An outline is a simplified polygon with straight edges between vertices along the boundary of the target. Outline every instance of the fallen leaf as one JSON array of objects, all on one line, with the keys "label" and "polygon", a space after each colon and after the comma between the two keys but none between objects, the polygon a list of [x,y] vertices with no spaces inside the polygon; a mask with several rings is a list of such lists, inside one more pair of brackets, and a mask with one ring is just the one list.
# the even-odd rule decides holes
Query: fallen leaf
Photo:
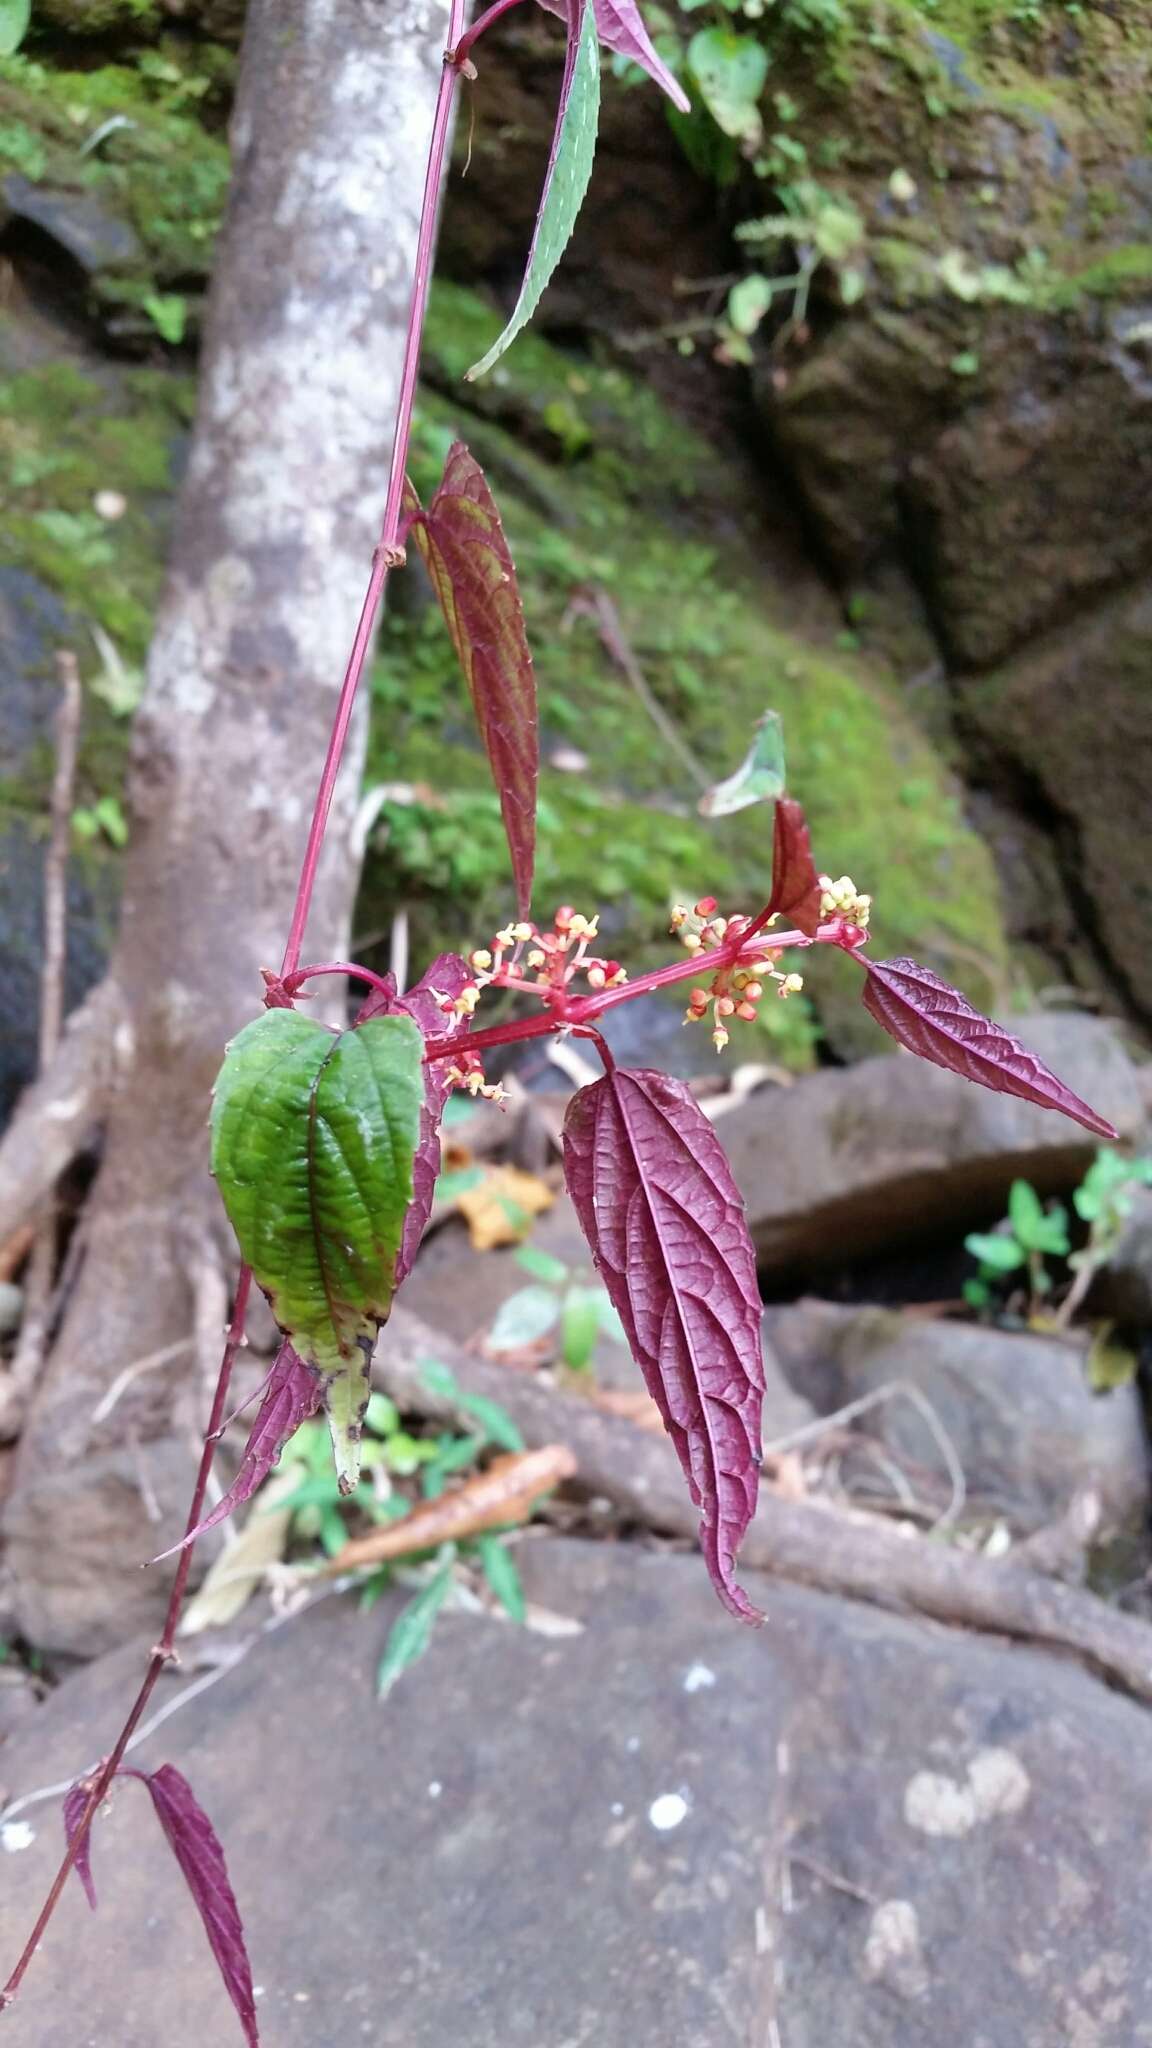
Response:
[{"label": "fallen leaf", "polygon": [[664,1426],[658,1407],[647,1392],[596,1388],[589,1388],[587,1396],[595,1406],[608,1413],[658,1435],[664,1434]]},{"label": "fallen leaf", "polygon": [[555,1200],[555,1193],[542,1179],[510,1166],[499,1166],[487,1173],[480,1184],[461,1193],[458,1198],[458,1208],[466,1219],[473,1249],[483,1251],[523,1241],[529,1234],[532,1218],[550,1208]]},{"label": "fallen leaf", "polygon": [[577,1461],[567,1446],[556,1444],[526,1452],[502,1455],[456,1490],[420,1504],[401,1520],[385,1524],[348,1543],[323,1569],[324,1575],[337,1575],[354,1568],[375,1565],[451,1541],[463,1541],[481,1531],[527,1520],[541,1497],[577,1471]]},{"label": "fallen leaf", "polygon": [[194,1635],[210,1627],[224,1627],[238,1616],[261,1582],[268,1567],[280,1562],[287,1546],[294,1510],[278,1506],[280,1501],[289,1499],[307,1475],[305,1466],[294,1459],[274,1472],[258,1493],[240,1533],[213,1562],[197,1594],[185,1610],[179,1629],[180,1636]]}]

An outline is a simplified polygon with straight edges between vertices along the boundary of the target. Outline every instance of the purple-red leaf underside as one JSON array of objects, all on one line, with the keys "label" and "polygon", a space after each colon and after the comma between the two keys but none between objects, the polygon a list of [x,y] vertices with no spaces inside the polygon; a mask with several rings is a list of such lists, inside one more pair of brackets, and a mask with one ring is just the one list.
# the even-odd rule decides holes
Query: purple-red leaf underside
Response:
[{"label": "purple-red leaf underside", "polygon": [[658,1072],[618,1069],[576,1093],[563,1126],[566,1181],[594,1258],[702,1514],[701,1543],[711,1576],[725,1605],[742,1620],[762,1619],[734,1580],[736,1551],[755,1510],[758,1489],[762,1393],[761,1310],[754,1254],[738,1190],[715,1132],[686,1086]]},{"label": "purple-red leaf underside", "polygon": [[222,1978],[243,2027],[248,2048],[259,2048],[253,1983],[240,1914],[228,1876],[221,1843],[184,1777],[170,1764],[145,1777],[158,1818],[198,1910]]},{"label": "purple-red leaf underside", "polygon": [[178,1543],[152,1562],[158,1562],[193,1543],[247,1502],[275,1464],[284,1445],[302,1423],[320,1407],[324,1386],[323,1376],[299,1357],[287,1339],[280,1346],[232,1486],[209,1515]]},{"label": "purple-red leaf underside", "polygon": [[[407,1214],[395,1278],[397,1288],[409,1273],[431,1213],[441,1161],[439,1126],[449,1088],[450,1059],[427,1062],[424,1067],[425,1102],[421,1115],[421,1140],[413,1161],[413,1198]],[[426,1039],[446,1036],[452,1029],[453,1017],[444,1011],[437,999],[442,996],[454,1001],[474,976],[461,956],[447,952],[437,957],[417,984],[403,996],[374,991],[359,1014],[358,1023],[381,1014],[405,1013],[414,1020]],[[458,1034],[465,1043],[469,1027],[463,1026]]]},{"label": "purple-red leaf underside", "polygon": [[442,481],[426,512],[414,510],[412,536],[423,557],[463,671],[499,798],[511,859],[519,913],[525,917],[530,907],[534,863],[539,752],[535,679],[515,572],[495,501],[479,466],[461,442],[449,450]]},{"label": "purple-red leaf underside", "polygon": [[[71,1845],[88,1802],[92,1783],[82,1779],[69,1788],[63,1803],[63,1820],[67,1845]],[[97,1903],[91,1867],[91,1826],[75,1854],[74,1868],[92,1910],[96,1911]]]},{"label": "purple-red leaf underside", "polygon": [[1116,1139],[1115,1128],[1076,1095],[1013,1035],[975,1010],[961,994],[926,968],[907,958],[878,962],[857,954],[868,973],[862,1000],[870,1013],[898,1042],[917,1055],[984,1087],[1060,1112],[1100,1136]]},{"label": "purple-red leaf underside", "polygon": [[[605,48],[636,63],[667,95],[680,112],[689,113],[691,104],[684,90],[653,47],[636,0],[593,0],[598,39]],[[543,8],[567,22],[571,21],[568,0],[539,0]]]},{"label": "purple-red leaf underside", "polygon": [[795,800],[785,796],[777,800],[775,808],[772,886],[768,915],[781,914],[789,923],[809,936],[814,936],[820,922],[821,887],[811,852],[809,830],[802,806]]}]

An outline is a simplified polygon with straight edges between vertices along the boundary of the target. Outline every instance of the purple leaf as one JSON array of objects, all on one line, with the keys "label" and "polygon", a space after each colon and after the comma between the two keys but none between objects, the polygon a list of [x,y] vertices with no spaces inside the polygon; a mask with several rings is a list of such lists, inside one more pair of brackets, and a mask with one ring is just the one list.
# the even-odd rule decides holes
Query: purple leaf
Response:
[{"label": "purple leaf", "polygon": [[686,1086],[658,1072],[617,1069],[578,1092],[569,1106],[563,1130],[567,1185],[600,1273],[702,1513],[701,1545],[720,1598],[733,1614],[752,1623],[762,1619],[734,1581],[735,1553],[755,1510],[759,1478],[761,1401],[764,1386],[756,1266],[741,1199],[715,1132]]},{"label": "purple leaf", "polygon": [[[639,9],[634,0],[593,0],[598,39],[604,47],[638,64],[667,95],[681,113],[691,111],[688,96],[654,49]],[[568,22],[570,18],[569,0],[539,0],[544,9]]]},{"label": "purple leaf", "polygon": [[878,1023],[911,1052],[989,1089],[1059,1111],[1095,1133],[1115,1140],[1115,1128],[1070,1090],[1011,1034],[975,1010],[960,993],[927,969],[907,958],[879,963],[857,953],[868,974],[862,1001]]},{"label": "purple leaf", "polygon": [[[70,1846],[86,1808],[92,1788],[92,1781],[82,1778],[68,1790],[63,1803],[63,1818],[67,1845]],[[76,1852],[74,1867],[92,1910],[96,1911],[97,1903],[91,1868],[91,1826]]]},{"label": "purple leaf", "polygon": [[510,853],[520,915],[526,917],[530,905],[535,850],[536,802],[539,759],[535,678],[514,566],[495,502],[480,467],[462,442],[450,448],[440,485],[426,512],[415,515],[412,531],[439,600],[466,681],[500,803]]},{"label": "purple leaf", "polygon": [[[394,1284],[398,1287],[410,1271],[431,1212],[441,1161],[439,1124],[450,1085],[448,1073],[452,1061],[445,1059],[424,1064],[425,1104],[421,1114],[421,1137],[413,1162],[413,1197],[406,1217]],[[453,1027],[453,1016],[439,1005],[438,996],[454,1000],[474,977],[466,962],[457,954],[445,953],[436,958],[418,983],[403,996],[373,991],[356,1022],[366,1021],[370,1016],[403,1012],[415,1021],[426,1039],[448,1036]],[[460,1030],[462,1043],[467,1037],[467,1027]]]},{"label": "purple leaf", "polygon": [[811,852],[809,830],[801,805],[795,799],[780,797],[775,806],[772,891],[768,911],[769,916],[779,913],[791,924],[809,936],[814,936],[820,922],[821,887]]},{"label": "purple leaf", "polygon": [[145,1777],[158,1818],[203,1921],[205,1931],[226,1988],[242,2024],[249,2048],[259,2048],[253,1984],[240,1915],[227,1873],[222,1846],[184,1777],[170,1764]]},{"label": "purple leaf", "polygon": [[287,1339],[280,1346],[233,1485],[210,1514],[178,1543],[152,1561],[156,1563],[188,1546],[225,1519],[250,1499],[277,1461],[285,1443],[303,1421],[309,1418],[320,1406],[324,1390],[323,1376],[299,1357]]}]

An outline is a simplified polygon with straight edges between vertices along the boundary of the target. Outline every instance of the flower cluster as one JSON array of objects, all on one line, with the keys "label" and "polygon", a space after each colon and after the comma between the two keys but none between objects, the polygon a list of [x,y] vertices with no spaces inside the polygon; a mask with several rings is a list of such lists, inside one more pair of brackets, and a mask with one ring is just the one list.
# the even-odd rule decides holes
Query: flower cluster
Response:
[{"label": "flower cluster", "polygon": [[[766,938],[764,951],[747,963],[736,958],[716,971],[707,984],[691,988],[685,1022],[701,1021],[710,1011],[713,1019],[712,1041],[719,1052],[729,1043],[729,1024],[732,1018],[754,1023],[767,981],[774,981],[779,998],[800,992],[804,984],[801,974],[780,971],[775,967],[781,953]],[[671,912],[671,928],[689,953],[708,951],[720,946],[735,946],[752,920],[745,916],[717,917],[715,898],[702,897],[692,909],[677,904]]]},{"label": "flower cluster", "polygon": [[493,985],[536,994],[561,1009],[567,991],[578,975],[585,975],[589,989],[594,991],[619,987],[628,979],[620,963],[589,951],[590,945],[598,936],[598,917],[587,918],[567,904],[556,911],[551,931],[524,920],[507,926],[495,934],[489,947],[472,952],[469,963],[476,976],[456,1000],[457,1014],[471,1014],[484,988]]},{"label": "flower cluster", "polygon": [[872,907],[872,896],[858,892],[852,879],[846,875],[834,880],[822,873],[818,878],[821,890],[821,912],[826,918],[838,917],[862,932],[867,931]]}]

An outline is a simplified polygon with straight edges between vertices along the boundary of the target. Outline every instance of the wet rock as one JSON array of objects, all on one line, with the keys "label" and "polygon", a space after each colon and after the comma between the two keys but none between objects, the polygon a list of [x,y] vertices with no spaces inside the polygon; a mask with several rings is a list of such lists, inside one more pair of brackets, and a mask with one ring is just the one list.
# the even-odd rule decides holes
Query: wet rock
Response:
[{"label": "wet rock", "polygon": [[1140,1188],[1133,1191],[1131,1209],[1115,1251],[1107,1267],[1094,1284],[1091,1303],[1125,1323],[1152,1326],[1152,1188]]},{"label": "wet rock", "polygon": [[[338,2035],[388,2048],[519,2048],[599,2043],[726,2048],[775,2037],[795,2048],[843,2040],[869,2048],[922,2048],[939,2039],[984,2048],[1048,2048],[1057,2041],[1148,2048],[1152,1950],[1143,1903],[1146,1716],[1069,1663],[784,1587],[765,1586],[771,1624],[761,1632],[739,1629],[717,1607],[697,1560],[545,1541],[521,1545],[532,1598],[583,1623],[583,1633],[547,1638],[467,1614],[442,1617],[429,1652],[382,1708],[372,1697],[372,1670],[396,1607],[333,1601],[259,1641],[240,1665],[176,1716],[133,1759],[147,1769],[169,1760],[187,1774],[221,1834],[245,1918],[264,2036],[280,2048],[311,2048]],[[70,1884],[20,1999],[26,2037],[86,2048],[195,2048],[238,2031],[196,1920],[140,1786],[125,1784],[98,1822],[94,1861],[102,1923],[94,1925],[78,1885]],[[140,1662],[121,1652],[69,1681],[4,1749],[4,1781],[14,1794],[73,1773],[111,1740]],[[0,1859],[0,1944],[14,1956],[61,1846],[58,1814],[34,1807]]]},{"label": "wet rock", "polygon": [[[983,1089],[907,1055],[896,1054],[803,1078],[787,1089],[764,1089],[741,1102],[716,1123],[745,1199],[762,1266],[792,1280],[889,1247],[895,1240],[912,1245],[946,1233],[954,1236],[1001,1211],[1013,1178],[1027,1177],[1043,1195],[1069,1190],[1081,1179],[1097,1148],[1089,1134],[1062,1116]],[[1143,1080],[1112,1029],[1098,1019],[1067,1013],[1011,1019],[1011,1029],[1073,1088],[1114,1123],[1124,1139],[1137,1138],[1145,1119]]]},{"label": "wet rock", "polygon": [[1083,1346],[1078,1342],[888,1312],[874,1307],[843,1308],[817,1300],[806,1300],[768,1315],[771,1341],[790,1384],[824,1415],[890,1387],[894,1393],[853,1420],[852,1428],[885,1449],[922,1499],[943,1509],[951,1494],[951,1477],[939,1433],[944,1432],[964,1476],[967,1514],[1003,1516],[1017,1534],[1029,1534],[1060,1518],[1078,1493],[1090,1491],[1099,1499],[1103,1524],[1112,1531],[1143,1521],[1149,1508],[1149,1461],[1138,1390],[1130,1384],[1096,1396],[1087,1385]]}]

